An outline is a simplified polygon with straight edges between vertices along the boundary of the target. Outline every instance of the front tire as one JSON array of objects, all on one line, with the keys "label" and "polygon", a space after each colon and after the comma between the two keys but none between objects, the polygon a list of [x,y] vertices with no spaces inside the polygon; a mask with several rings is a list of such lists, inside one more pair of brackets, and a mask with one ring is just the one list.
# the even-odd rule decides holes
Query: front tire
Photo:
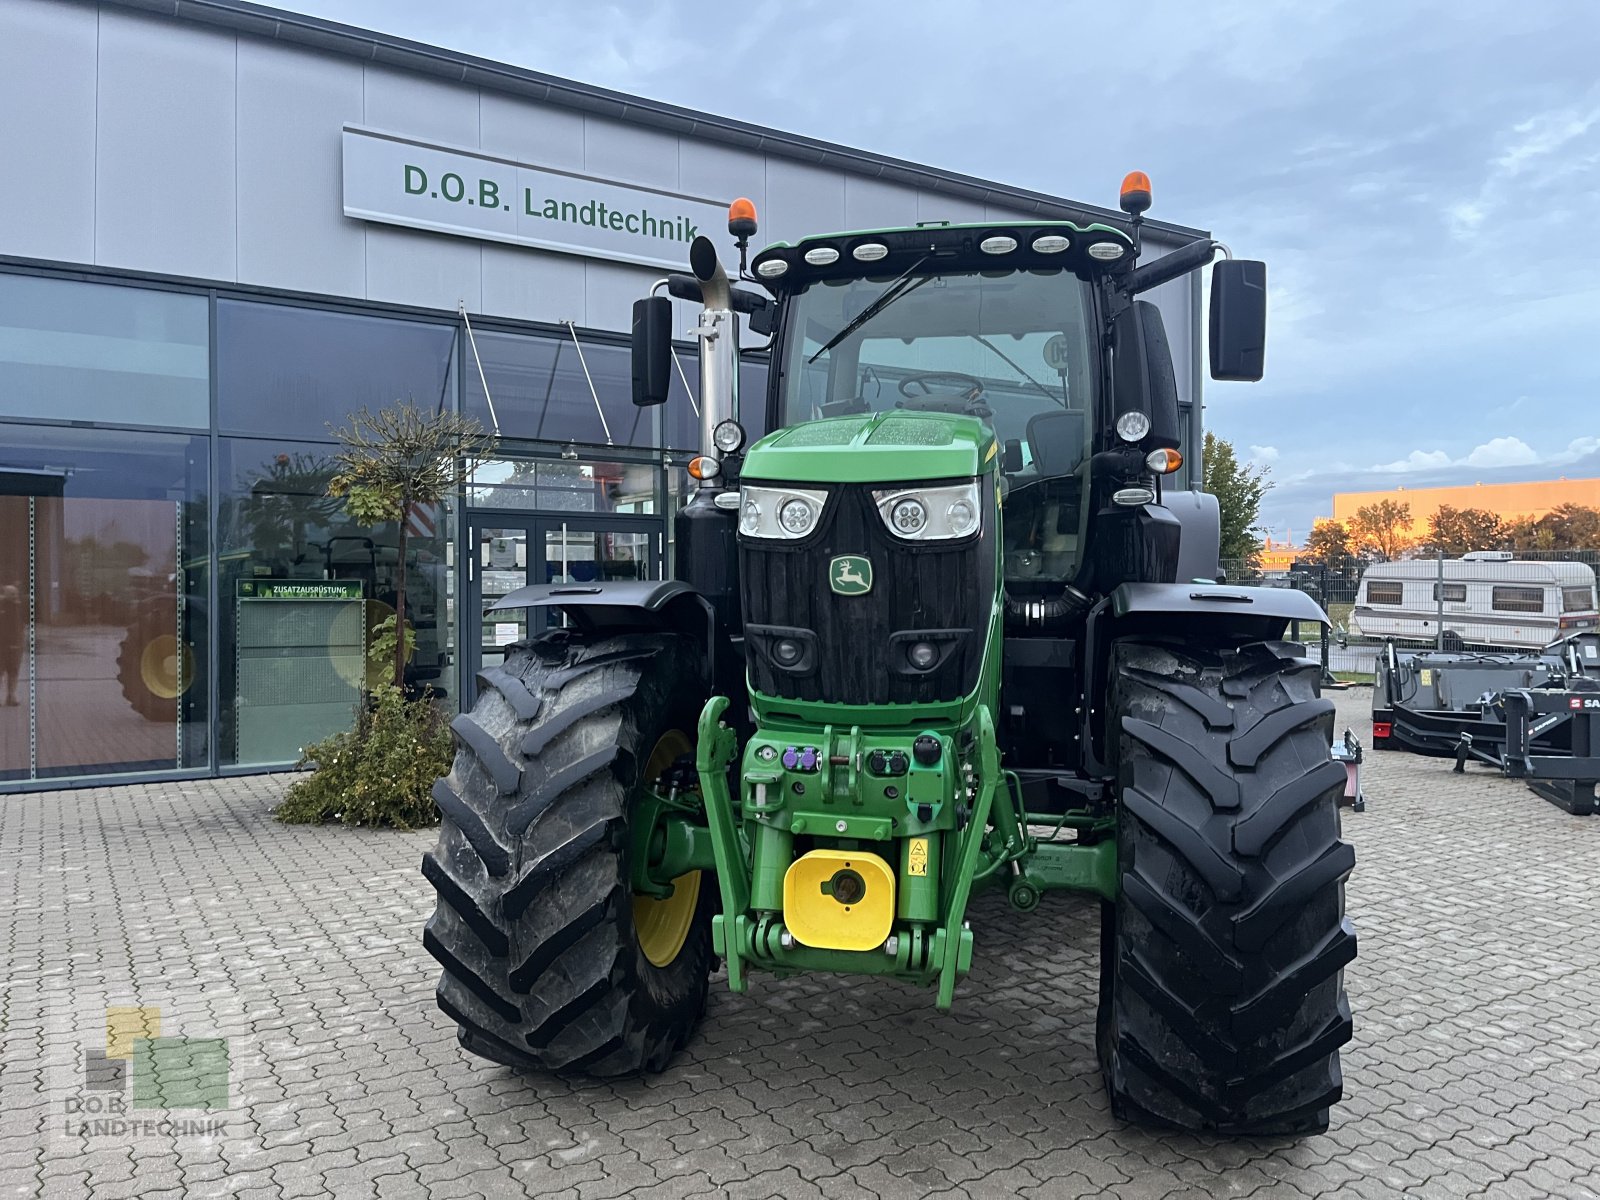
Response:
[{"label": "front tire", "polygon": [[1118,1117],[1197,1130],[1252,1134],[1320,1132],[1342,1089],[1338,1050],[1353,1032],[1342,968],[1356,955],[1356,932],[1344,914],[1344,881],[1354,865],[1354,850],[1339,839],[1344,769],[1330,759],[1334,706],[1316,695],[1317,667],[1292,643],[1266,642],[1217,651],[1142,643],[1121,643],[1114,654],[1109,727],[1119,751],[1119,898],[1104,907],[1099,1053],[1111,1103]]},{"label": "front tire", "polygon": [[442,817],[439,845],[423,859],[423,872],[436,889],[439,903],[424,932],[424,945],[443,967],[436,996],[441,1009],[457,1023],[462,1047],[495,1063],[606,1076],[661,1070],[690,1037],[704,1011],[712,962],[710,922],[714,909],[715,882],[695,871],[680,877],[667,901],[632,894],[629,825],[633,798],[692,747],[691,737],[704,699],[703,656],[683,637],[662,633],[626,633],[593,640],[557,630],[509,652],[503,666],[483,672],[477,705],[452,723],[460,746],[450,774],[434,786]]}]

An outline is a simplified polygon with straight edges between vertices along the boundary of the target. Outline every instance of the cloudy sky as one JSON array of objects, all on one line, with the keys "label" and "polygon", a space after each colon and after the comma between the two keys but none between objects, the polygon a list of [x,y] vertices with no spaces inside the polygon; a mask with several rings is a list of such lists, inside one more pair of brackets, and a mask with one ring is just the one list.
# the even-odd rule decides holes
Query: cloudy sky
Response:
[{"label": "cloudy sky", "polygon": [[1268,260],[1271,304],[1267,379],[1258,385],[1207,384],[1208,426],[1273,473],[1264,516],[1276,533],[1303,537],[1313,516],[1329,513],[1332,491],[1600,474],[1600,4],[1593,0],[1349,0],[1104,3],[1016,0],[1006,6],[932,0],[886,5],[811,2],[739,5],[478,0],[287,0],[295,10],[857,147],[1105,205],[1127,169],[1145,169],[1155,181],[1154,216],[1211,230],[1241,255]]}]

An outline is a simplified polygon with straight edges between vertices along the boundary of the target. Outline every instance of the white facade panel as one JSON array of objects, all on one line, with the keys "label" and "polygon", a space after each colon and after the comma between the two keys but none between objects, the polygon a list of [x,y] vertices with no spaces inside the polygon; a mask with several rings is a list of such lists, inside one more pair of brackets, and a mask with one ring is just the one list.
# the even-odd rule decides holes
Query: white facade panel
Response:
[{"label": "white facade panel", "polygon": [[783,241],[793,243],[808,235],[845,230],[845,177],[837,172],[777,158],[767,158],[767,210],[762,242]]},{"label": "white facade panel", "polygon": [[[585,310],[578,322],[589,327],[622,331],[631,330],[632,304],[646,294],[654,281],[662,276],[661,270],[590,260],[585,263]],[[724,253],[724,265],[733,266],[735,259]],[[687,270],[687,252],[685,248],[684,261]]]},{"label": "white facade panel", "polygon": [[479,93],[477,89],[448,83],[371,64],[365,66],[365,102],[363,114],[357,121],[366,126],[417,138],[437,140],[469,147],[478,147],[480,135]]},{"label": "white facade panel", "polygon": [[480,149],[485,153],[527,162],[535,162],[554,169],[576,172],[585,171],[585,117],[581,114],[546,106],[540,106],[494,92],[484,92],[481,96],[480,114],[481,130]]},{"label": "white facade panel", "polygon": [[236,279],[235,95],[236,37],[182,24],[103,9],[100,16],[95,260],[98,264],[227,281]]},{"label": "white facade panel", "polygon": [[0,160],[12,185],[0,189],[0,253],[81,262],[93,260],[95,193],[95,114],[98,13],[91,7],[7,4],[0,12]]},{"label": "white facade panel", "polygon": [[469,312],[482,312],[482,242],[373,224],[366,229],[367,263],[365,299],[455,312],[459,303],[465,303]]},{"label": "white facade panel", "polygon": [[366,296],[366,226],[342,216],[338,197],[341,184],[340,128],[344,122],[358,120],[363,108],[364,85],[362,65],[328,56],[289,53],[275,45],[243,39],[238,43],[238,281],[255,285],[357,297]]},{"label": "white facade panel", "polygon": [[585,121],[585,172],[601,178],[671,191],[700,190],[681,188],[679,174],[679,138],[667,134],[589,116]]},{"label": "white facade panel", "polygon": [[918,218],[918,195],[917,190],[879,180],[846,176],[845,181],[845,215],[843,229],[852,230],[872,229],[914,224]]},{"label": "white facade panel", "polygon": [[511,319],[557,323],[569,319],[583,323],[585,308],[585,261],[575,256],[513,246],[485,243],[482,249],[482,313]]},{"label": "white facade panel", "polygon": [[683,138],[679,140],[679,177],[688,184],[682,190],[710,197],[725,197],[729,202],[738,197],[749,198],[756,206],[760,228],[752,243],[752,249],[763,247],[774,239],[769,226],[767,208],[767,161],[765,156],[714,143]]}]

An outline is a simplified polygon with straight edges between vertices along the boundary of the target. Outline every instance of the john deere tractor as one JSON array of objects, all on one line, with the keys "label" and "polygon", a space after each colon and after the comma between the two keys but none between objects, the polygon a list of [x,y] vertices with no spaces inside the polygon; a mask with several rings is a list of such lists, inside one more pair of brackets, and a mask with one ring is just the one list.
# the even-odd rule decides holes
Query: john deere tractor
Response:
[{"label": "john deere tractor", "polygon": [[[1333,709],[1287,623],[1327,618],[1300,592],[1219,585],[1215,501],[1176,482],[1200,448],[1184,428],[1161,314],[1139,295],[1212,262],[1210,356],[1216,378],[1261,378],[1266,270],[1207,239],[1139,265],[1148,180],[1136,172],[1124,184],[1121,217],[1094,222],[939,224],[812,237],[747,255],[755,211],[742,200],[729,213],[740,262],[736,287],[703,236],[690,249],[691,274],[664,278],[634,312],[634,401],[658,405],[667,393],[673,297],[700,302],[702,454],[689,465],[697,490],[677,517],[675,580],[524,587],[500,604],[563,615],[482,675],[477,706],[454,722],[460,753],[434,791],[444,825],[422,868],[439,898],[423,940],[443,967],[437,998],[468,1051],[506,1065],[604,1076],[661,1069],[693,1036],[719,963],[735,993],[766,973],[883,976],[925,986],[948,1009],[984,938],[966,919],[973,894],[996,888],[1022,921],[1050,890],[1098,896],[1103,914],[1097,1048],[1113,1110],[1124,1118],[1196,1129],[1254,1133],[1320,1130],[1342,1090],[1338,1051],[1352,1031],[1342,972],[1357,950],[1342,891],[1354,861],[1335,808],[1345,772],[1329,759]],[[747,448],[735,405],[740,323],[772,340],[766,436]]]}]

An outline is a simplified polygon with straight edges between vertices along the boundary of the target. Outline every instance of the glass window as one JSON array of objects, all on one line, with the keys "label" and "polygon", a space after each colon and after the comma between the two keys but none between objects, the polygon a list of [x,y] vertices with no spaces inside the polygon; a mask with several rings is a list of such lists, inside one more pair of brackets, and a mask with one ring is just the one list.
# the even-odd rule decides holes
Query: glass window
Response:
[{"label": "glass window", "polygon": [[1593,588],[1585,587],[1564,587],[1562,591],[1562,608],[1564,612],[1583,611],[1589,611],[1595,608]]},{"label": "glass window", "polygon": [[[1070,412],[1087,426],[1094,373],[1088,284],[1069,273],[1048,271],[991,275],[969,272],[907,277],[827,281],[811,285],[791,301],[783,418],[786,425],[818,418],[901,408],[986,415],[1000,438],[1021,440],[1025,463],[1038,458],[1030,444],[1035,417]],[[1068,457],[1069,446],[1051,444],[1051,459]],[[1050,422],[1051,437],[1060,442],[1062,422]]]},{"label": "glass window", "polygon": [[[478,329],[474,331],[477,352],[488,387],[487,397],[469,346],[463,377],[463,410],[505,437],[595,445],[648,446],[655,444],[653,410],[633,405],[629,348],[602,342],[580,333],[581,351],[570,336],[518,335]],[[687,372],[694,365],[685,360],[682,364]],[[681,380],[673,385],[681,393]]]},{"label": "glass window", "polygon": [[208,761],[208,452],[206,439],[179,435],[0,425],[0,781],[205,766]]},{"label": "glass window", "polygon": [[[394,613],[399,582],[400,524],[394,521],[375,528],[357,525],[326,491],[336,445],[226,438],[219,452],[219,750],[224,764],[257,764],[293,761],[303,746],[350,724],[363,685],[389,677],[365,659],[374,626]],[[406,521],[405,608],[416,643],[404,677],[410,690],[446,697],[453,692],[454,628],[453,515],[448,507],[413,511]]]},{"label": "glass window", "polygon": [[205,428],[209,423],[209,323],[205,296],[31,276],[0,274],[0,395],[6,416]]},{"label": "glass window", "polygon": [[657,482],[660,470],[654,463],[566,459],[493,460],[480,466],[468,491],[470,507],[479,508],[648,515],[657,514]]},{"label": "glass window", "polygon": [[1397,581],[1372,581],[1367,584],[1367,603],[1375,605],[1398,605],[1402,604],[1403,585]]},{"label": "glass window", "polygon": [[1433,586],[1433,598],[1435,602],[1442,600],[1446,602],[1465,602],[1467,598],[1467,592],[1465,583],[1447,583],[1441,584],[1436,582]]},{"label": "glass window", "polygon": [[1544,588],[1535,586],[1527,587],[1497,585],[1492,588],[1492,608],[1497,611],[1525,613],[1542,613],[1544,609]]},{"label": "glass window", "polygon": [[409,399],[424,410],[452,407],[452,361],[456,335],[455,326],[364,316],[284,305],[225,300],[217,303],[218,417],[222,432],[326,439],[329,424],[342,425],[348,414],[364,406],[375,409]]}]

